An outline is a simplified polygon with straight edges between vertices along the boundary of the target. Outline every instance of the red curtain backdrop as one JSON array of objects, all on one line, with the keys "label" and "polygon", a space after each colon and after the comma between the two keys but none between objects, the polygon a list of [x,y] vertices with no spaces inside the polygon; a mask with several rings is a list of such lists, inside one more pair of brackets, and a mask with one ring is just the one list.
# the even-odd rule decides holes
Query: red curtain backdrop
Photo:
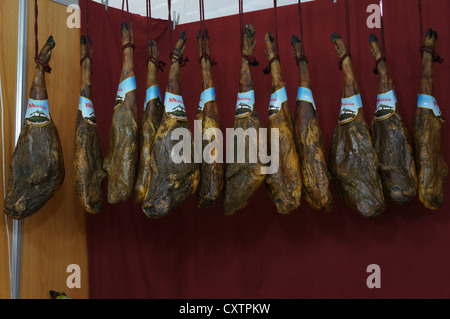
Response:
[{"label": "red curtain backdrop", "polygon": [[[278,215],[263,186],[246,208],[230,216],[224,216],[219,205],[205,210],[197,209],[194,195],[173,213],[159,220],[149,219],[132,200],[116,205],[105,203],[100,214],[87,216],[90,298],[265,298],[450,298],[450,200],[446,196],[444,205],[437,211],[426,210],[416,198],[402,207],[388,202],[386,210],[374,219],[365,219],[347,207],[334,191],[334,207],[332,212],[313,211],[304,200],[301,207],[287,216]],[[317,0],[303,4],[304,39],[314,95],[327,153],[338,118],[342,85],[342,75],[337,66],[338,59],[330,35],[336,31],[345,39],[344,1]],[[421,71],[418,10],[416,0],[385,1],[384,6],[387,62],[390,74],[394,81],[400,113],[406,123],[411,135]],[[116,92],[121,70],[121,11],[111,8],[106,12],[103,5],[91,3],[89,27],[93,43],[93,98],[103,150],[105,155]],[[212,70],[223,128],[232,127],[241,61],[239,46],[239,17],[235,16],[207,20],[206,25],[209,30],[211,54],[219,63]],[[367,39],[372,32],[379,36],[379,29],[369,29],[366,24],[368,6],[377,0],[350,1],[352,62],[361,92],[367,122],[371,121],[377,97],[377,76],[373,74],[374,62]],[[448,82],[450,74],[450,27],[449,23],[450,1],[423,0],[424,33],[430,26],[439,32],[437,51],[445,60],[443,64],[435,64],[435,94],[445,119],[450,117],[447,107],[450,97]],[[262,73],[266,65],[264,34],[274,30],[273,9],[245,13],[244,22],[253,24],[257,30],[255,55],[260,64],[252,69],[256,96],[256,107],[263,123],[267,123],[268,105],[271,89],[271,77]],[[279,41],[282,71],[287,90],[291,111],[294,115],[298,76],[290,42],[291,35],[299,33],[297,5],[278,7]],[[181,71],[181,85],[189,119],[192,128],[201,91],[201,77],[198,59],[196,34],[200,27],[198,22],[178,26],[174,32],[175,39],[183,29],[187,32],[186,56],[191,60]],[[146,59],[146,17],[132,15],[136,48],[134,57],[137,86],[138,115],[140,121],[145,95]],[[161,52],[161,59],[169,64],[167,21],[154,20],[152,32]],[[378,264],[381,269],[381,289],[369,289],[366,284],[369,264]],[[442,133],[446,161],[450,163],[449,150],[449,125],[444,122]],[[164,72],[159,72],[159,85],[163,95],[167,82],[168,64]],[[449,194],[449,183],[446,179],[445,195]],[[84,19],[85,0],[80,2]]]}]

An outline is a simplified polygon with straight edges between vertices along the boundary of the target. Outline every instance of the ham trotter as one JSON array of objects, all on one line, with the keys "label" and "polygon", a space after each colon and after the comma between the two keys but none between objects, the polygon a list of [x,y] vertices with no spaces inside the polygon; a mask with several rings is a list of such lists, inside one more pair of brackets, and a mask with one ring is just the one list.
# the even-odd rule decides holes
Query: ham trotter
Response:
[{"label": "ham trotter", "polygon": [[135,181],[137,122],[136,87],[136,83],[133,68],[133,40],[131,23],[123,21],[122,26],[123,65],[120,77],[120,82],[115,103],[106,156],[105,156],[103,168],[107,174],[108,180],[108,191],[107,198],[108,202],[113,204],[125,201],[130,197],[133,191]]},{"label": "ham trotter", "polygon": [[[273,35],[270,33],[265,35],[266,51],[266,56],[269,62],[273,61],[270,65],[270,71],[272,79],[272,94],[270,99],[269,108],[268,130],[279,129],[279,145],[278,149],[269,149],[271,156],[278,156],[278,161],[279,165],[276,173],[266,175],[266,186],[269,196],[277,208],[278,213],[283,214],[287,214],[296,209],[300,206],[302,189],[302,185],[300,173],[300,164],[294,140],[294,134],[290,110],[288,103],[285,85],[282,79],[280,63],[278,59],[272,60],[275,56]],[[269,132],[269,138],[268,145],[271,145],[271,140],[272,134]]]},{"label": "ham trotter", "polygon": [[[5,214],[14,219],[23,219],[35,213],[47,203],[61,186],[65,177],[65,170],[62,149],[58,132],[50,114],[45,78],[45,69],[41,63],[37,63],[29,94],[29,98],[24,121],[10,164],[10,168],[4,208]],[[52,50],[55,46],[54,38],[50,36],[39,54],[40,61],[47,64],[50,60]]]},{"label": "ham trotter", "polygon": [[[160,91],[157,78],[157,72],[158,68],[154,61],[149,58],[147,71],[146,90],[146,99],[144,103],[144,109],[139,130],[138,168],[134,190],[134,198],[135,202],[140,203],[144,201],[149,181],[151,177],[150,162],[151,150],[156,133],[159,127],[164,109],[162,103]],[[159,55],[158,49],[155,40],[148,44],[148,50],[150,51],[150,55],[157,59]]]},{"label": "ham trotter", "polygon": [[[212,206],[219,200],[223,190],[223,157],[220,155],[223,148],[222,141],[218,139],[214,133],[221,133],[221,126],[218,109],[215,98],[215,89],[211,71],[211,62],[207,57],[203,56],[201,30],[198,33],[198,49],[199,49],[202,78],[202,92],[200,100],[197,118],[202,124],[202,150],[201,155],[203,159],[200,168],[200,180],[198,188],[197,197],[198,208],[206,208]],[[205,28],[205,47],[207,56],[209,57],[209,38],[207,30]],[[207,160],[203,157],[203,153],[209,145],[214,145],[215,148],[206,153],[211,157]]]},{"label": "ham trotter", "polygon": [[409,137],[407,129],[398,111],[398,106],[395,94],[393,82],[389,75],[386,60],[383,58],[379,43],[376,36],[371,34],[369,38],[372,54],[377,62],[378,80],[378,90],[377,105],[371,127],[371,134],[375,151],[376,151],[380,166],[379,171],[383,189],[384,195],[395,203],[402,204],[411,200],[417,194],[417,176],[413,152],[409,141]]},{"label": "ham trotter", "polygon": [[74,190],[84,210],[89,213],[93,214],[97,213],[101,210],[103,201],[102,182],[105,175],[102,166],[103,162],[93,103],[91,99],[91,58],[92,54],[91,45],[91,40],[82,35],[81,40],[81,67],[81,89],[75,129],[74,157],[73,161],[74,167]]},{"label": "ham trotter", "polygon": [[[186,32],[182,31],[174,49],[174,53],[171,58],[171,63],[166,90],[164,103],[165,109],[160,125],[156,134],[151,152],[151,177],[145,198],[141,208],[148,217],[159,218],[168,214],[180,205],[196,191],[199,182],[200,174],[199,164],[194,163],[194,146],[183,101],[180,80],[180,70],[186,39]],[[189,159],[186,154],[190,154]]]},{"label": "ham trotter", "polygon": [[312,208],[318,210],[331,211],[332,207],[332,195],[330,189],[330,181],[331,177],[327,167],[325,156],[323,137],[320,129],[316,107],[311,89],[311,84],[309,76],[308,64],[301,54],[301,39],[294,35],[291,39],[291,43],[294,49],[294,55],[297,62],[299,73],[299,86],[296,104],[296,110],[294,118],[294,133],[296,146],[300,161],[300,168],[302,184],[302,195]]},{"label": "ham trotter", "polygon": [[374,149],[368,126],[364,119],[364,114],[358,86],[354,76],[351,60],[342,38],[335,33],[330,37],[334,43],[337,54],[342,61],[342,67],[344,80],[339,120],[332,139],[329,158],[329,168],[334,188],[347,205],[365,217],[374,217],[384,211],[385,205],[381,182],[378,170],[379,165],[376,153]]},{"label": "ham trotter", "polygon": [[[254,104],[254,90],[251,72],[251,68],[250,61],[243,56],[241,66],[238,99],[236,107],[234,125],[234,131],[242,130],[247,133],[243,141],[234,141],[234,150],[227,149],[227,153],[233,151],[235,158],[228,160],[225,169],[224,194],[222,204],[223,211],[225,215],[230,215],[243,208],[248,204],[250,200],[265,180],[265,175],[261,171],[263,167],[258,157],[255,161],[250,161],[249,154],[250,145],[254,146],[259,144],[259,129],[263,127]],[[256,44],[254,40],[255,30],[253,26],[249,24],[245,26],[243,48],[243,54],[247,56],[252,56]],[[238,152],[245,152],[245,157],[243,163],[238,162],[236,158]],[[245,142],[245,149],[238,149],[238,142]]]},{"label": "ham trotter", "polygon": [[433,70],[434,52],[437,39],[437,32],[429,29],[426,35],[423,56],[422,76],[421,80],[414,126],[415,159],[418,173],[418,191],[419,199],[424,206],[429,209],[439,209],[443,203],[444,198],[443,193],[443,179],[448,173],[448,167],[445,161],[442,148],[441,133],[442,118],[440,110],[434,95]]}]

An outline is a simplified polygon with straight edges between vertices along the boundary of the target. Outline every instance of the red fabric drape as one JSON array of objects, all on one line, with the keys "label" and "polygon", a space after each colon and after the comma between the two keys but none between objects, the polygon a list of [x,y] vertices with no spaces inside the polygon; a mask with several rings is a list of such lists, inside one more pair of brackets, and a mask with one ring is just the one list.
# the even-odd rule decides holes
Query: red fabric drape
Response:
[{"label": "red fabric drape", "polygon": [[[440,211],[428,211],[415,199],[403,206],[387,203],[386,211],[374,219],[365,219],[347,207],[334,192],[334,210],[329,214],[311,209],[304,200],[298,210],[287,216],[279,216],[263,186],[246,208],[229,217],[223,215],[219,205],[206,210],[197,209],[194,195],[172,214],[159,220],[148,219],[132,200],[116,205],[105,203],[101,213],[87,217],[90,298],[450,298],[450,271],[450,219],[448,197]],[[303,5],[305,47],[309,62],[312,85],[327,153],[338,117],[343,76],[337,66],[338,59],[330,38],[331,33],[338,32],[345,40],[344,1],[317,0]],[[399,103],[399,110],[411,134],[420,79],[419,27],[417,2],[409,0],[384,2],[387,62]],[[92,3],[90,29],[93,45],[93,97],[102,147],[105,154],[121,66],[120,11],[110,8],[106,13],[103,5]],[[223,128],[232,127],[241,59],[239,52],[239,18],[235,16],[206,20],[210,38],[211,55],[219,62],[212,70]],[[366,27],[367,7],[376,0],[351,1],[352,59],[365,109],[366,119],[370,123],[376,102],[377,77],[372,73],[375,63],[367,40],[372,31],[379,36],[379,31]],[[439,32],[437,51],[447,61],[435,65],[435,95],[445,118],[450,117],[446,106],[450,98],[448,83],[450,76],[449,1],[423,0],[425,32],[430,26]],[[257,45],[254,53],[261,65],[252,68],[256,95],[256,107],[263,123],[267,123],[267,112],[272,80],[262,72],[267,63],[263,35],[273,29],[273,10],[245,13],[244,22],[255,25]],[[291,35],[299,33],[296,5],[278,7],[279,52],[291,110],[294,115],[298,76],[290,42]],[[189,119],[192,127],[201,91],[201,80],[196,36],[201,24],[191,23],[176,27],[174,38],[178,37],[183,28],[187,33],[187,47],[185,53],[191,60],[181,71],[181,85]],[[145,43],[145,18],[133,15],[138,108],[141,119],[145,91],[146,62]],[[168,63],[167,21],[154,21],[153,35],[161,51],[160,59]],[[367,268],[371,263],[381,266],[381,289],[370,289],[366,286]],[[442,133],[446,159],[449,163],[449,125],[444,123]],[[167,80],[168,65],[164,73],[159,72],[159,85],[163,95]],[[83,11],[85,1],[79,1]],[[450,190],[447,182],[445,194]]]}]

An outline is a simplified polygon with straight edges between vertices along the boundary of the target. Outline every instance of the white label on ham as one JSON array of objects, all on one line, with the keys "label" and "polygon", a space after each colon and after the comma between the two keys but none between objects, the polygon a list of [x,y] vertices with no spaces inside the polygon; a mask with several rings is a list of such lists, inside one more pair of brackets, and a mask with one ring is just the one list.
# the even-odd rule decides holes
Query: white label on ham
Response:
[{"label": "white label on ham", "polygon": [[304,101],[308,102],[312,104],[314,109],[316,110],[316,106],[314,100],[312,92],[309,88],[301,87],[298,88],[297,99],[299,101]]},{"label": "white label on ham", "polygon": [[201,94],[199,103],[198,114],[201,114],[204,108],[204,106],[207,102],[214,101],[216,98],[215,89],[214,87],[204,90]]},{"label": "white label on ham", "polygon": [[255,101],[254,90],[249,90],[251,91],[243,92],[239,92],[237,96],[237,100],[235,114],[235,118],[242,118],[247,116],[251,114],[253,111]]},{"label": "white label on ham", "polygon": [[79,100],[79,104],[78,111],[79,109],[82,113],[83,118],[90,124],[96,126],[96,119],[92,101],[80,95]]},{"label": "white label on ham", "polygon": [[114,110],[120,108],[123,104],[125,100],[126,96],[126,94],[132,91],[136,90],[136,81],[135,76],[132,76],[122,81],[119,85],[116,98]]},{"label": "white label on ham", "polygon": [[149,87],[146,92],[146,96],[144,106],[144,112],[146,108],[148,103],[152,100],[158,98],[159,98],[161,102],[162,100],[159,87],[158,85],[154,85],[150,87]]},{"label": "white label on ham", "polygon": [[171,117],[178,120],[187,120],[187,117],[183,100],[182,96],[170,93],[171,92],[166,92],[165,95],[164,105],[166,114]]},{"label": "white label on ham", "polygon": [[392,116],[395,113],[396,109],[397,100],[394,89],[385,93],[379,94],[378,93],[377,100],[377,106],[374,115],[375,120],[382,121],[380,120],[385,120]]},{"label": "white label on ham", "polygon": [[442,119],[442,117],[440,109],[435,98],[432,96],[424,94],[418,94],[418,99],[417,106],[420,108],[424,108],[431,109],[435,115],[437,117],[441,119]]},{"label": "white label on ham", "polygon": [[50,121],[49,104],[48,100],[36,100],[29,98],[25,115],[25,119],[28,124],[34,126],[43,126],[49,123]]},{"label": "white label on ham", "polygon": [[271,118],[275,116],[280,112],[282,104],[287,101],[287,97],[286,88],[284,87],[272,93],[270,99],[268,115],[270,119]]},{"label": "white label on ham", "polygon": [[338,123],[340,125],[348,123],[354,120],[357,116],[359,108],[363,107],[360,94],[350,97],[341,99],[341,108]]}]

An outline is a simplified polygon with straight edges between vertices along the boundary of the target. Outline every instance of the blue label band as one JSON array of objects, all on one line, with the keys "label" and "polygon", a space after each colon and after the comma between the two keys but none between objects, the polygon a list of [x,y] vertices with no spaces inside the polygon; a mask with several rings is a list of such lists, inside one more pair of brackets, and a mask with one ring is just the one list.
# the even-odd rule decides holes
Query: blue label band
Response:
[{"label": "blue label band", "polygon": [[340,125],[348,123],[354,120],[357,116],[359,108],[363,107],[360,94],[347,98],[342,98],[341,101],[341,108],[338,123]]},{"label": "blue label band", "polygon": [[418,99],[417,106],[420,108],[422,108],[431,109],[437,118],[442,118],[441,112],[436,100],[433,96],[428,95],[424,94],[418,94]]},{"label": "blue label band", "polygon": [[203,111],[204,107],[207,102],[213,101],[216,99],[215,88],[213,87],[208,89],[207,89],[202,92],[200,98],[199,104],[198,113],[199,114]]},{"label": "blue label band", "polygon": [[147,106],[147,105],[151,100],[159,98],[161,102],[162,100],[160,92],[159,87],[158,85],[154,85],[150,87],[149,87],[146,92],[146,96],[144,106],[144,112]]},{"label": "blue label band", "polygon": [[166,114],[171,117],[178,120],[187,120],[187,116],[182,96],[170,93],[171,92],[166,92],[165,95],[164,103]]},{"label": "blue label band", "polygon": [[309,88],[301,87],[298,88],[297,99],[299,101],[304,101],[308,102],[312,104],[314,109],[316,110],[316,106],[314,100],[312,92]]},{"label": "blue label band", "polygon": [[249,90],[251,91],[243,92],[239,92],[237,96],[236,108],[235,113],[235,118],[242,118],[247,116],[251,114],[253,111],[255,101],[254,90]]},{"label": "blue label band", "polygon": [[268,117],[271,118],[275,116],[280,112],[282,104],[287,101],[287,97],[286,88],[284,87],[280,89],[271,94],[269,105]]},{"label": "blue label band", "polygon": [[35,100],[30,98],[28,101],[27,107],[25,115],[25,120],[27,124],[34,126],[43,126],[49,123],[50,121],[49,103],[48,100]]},{"label": "blue label band", "polygon": [[92,101],[80,95],[79,100],[79,104],[78,111],[79,109],[82,113],[83,118],[90,124],[93,125],[97,125],[96,120],[95,113]]},{"label": "blue label band", "polygon": [[126,94],[132,91],[136,90],[136,81],[135,76],[132,76],[122,81],[119,85],[116,98],[114,110],[121,107],[123,104],[125,100]]},{"label": "blue label band", "polygon": [[375,120],[385,120],[392,116],[395,113],[396,109],[397,100],[394,89],[389,91],[385,93],[379,94],[378,93],[377,100],[377,106],[374,115]]}]

